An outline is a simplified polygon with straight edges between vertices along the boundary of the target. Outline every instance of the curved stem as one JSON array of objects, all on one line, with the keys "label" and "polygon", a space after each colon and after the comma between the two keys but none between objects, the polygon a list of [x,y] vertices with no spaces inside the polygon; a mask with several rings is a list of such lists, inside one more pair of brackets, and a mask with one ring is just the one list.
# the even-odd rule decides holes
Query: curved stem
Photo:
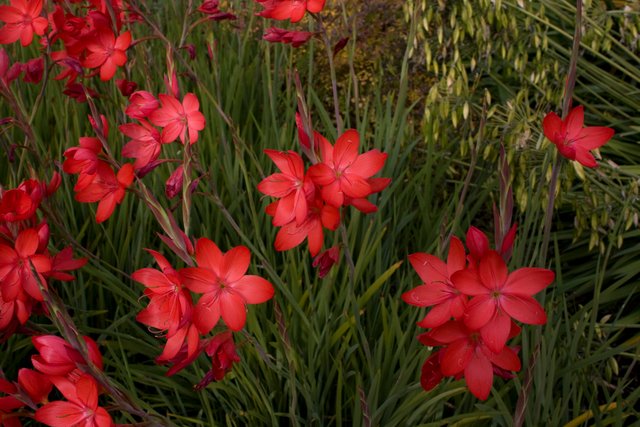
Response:
[{"label": "curved stem", "polygon": [[332,87],[334,109],[336,124],[338,135],[342,134],[344,130],[344,127],[340,111],[335,65],[333,59],[333,53],[328,35],[320,16],[314,14],[313,16],[316,20],[319,26],[320,32],[328,58]]}]

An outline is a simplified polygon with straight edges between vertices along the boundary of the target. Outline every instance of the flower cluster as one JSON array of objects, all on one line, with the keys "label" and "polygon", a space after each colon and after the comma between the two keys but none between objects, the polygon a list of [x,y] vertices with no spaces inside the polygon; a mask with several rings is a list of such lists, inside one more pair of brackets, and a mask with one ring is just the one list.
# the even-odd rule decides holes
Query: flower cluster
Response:
[{"label": "flower cluster", "polygon": [[49,227],[45,217],[39,213],[42,201],[52,195],[60,185],[60,175],[56,173],[49,183],[31,179],[24,180],[16,189],[0,190],[0,339],[7,338],[28,320],[33,311],[42,311],[43,289],[47,289],[49,280],[71,281],[75,278],[67,272],[81,267],[86,263],[86,259],[73,259],[72,250],[69,246],[54,255],[48,249],[50,236]]},{"label": "flower cluster", "polygon": [[432,329],[419,336],[420,342],[429,347],[441,347],[432,354],[423,365],[421,382],[426,391],[434,388],[444,376],[464,377],[470,391],[478,398],[485,400],[490,393],[494,374],[507,378],[511,377],[511,372],[520,370],[521,366],[516,349],[508,346],[507,341],[519,334],[521,329],[513,320],[526,324],[541,325],[547,322],[543,307],[532,297],[554,282],[554,274],[551,270],[540,268],[522,268],[509,272],[504,258],[511,250],[515,233],[515,225],[498,250],[491,250],[487,236],[474,226],[469,229],[466,239],[468,254],[462,242],[457,237],[452,237],[446,262],[430,254],[418,253],[410,255],[409,260],[422,280],[422,284],[402,295],[402,299],[409,304],[420,307],[432,307],[417,326]]},{"label": "flower cluster", "polygon": [[384,189],[391,181],[387,178],[372,178],[384,166],[387,155],[376,149],[358,155],[360,140],[358,132],[352,129],[346,131],[339,137],[334,146],[318,132],[314,132],[314,146],[300,129],[300,141],[303,151],[309,154],[313,164],[306,171],[302,157],[294,151],[264,150],[280,171],[263,179],[257,187],[260,192],[278,199],[266,207],[267,214],[273,217],[272,224],[281,228],[277,234],[275,242],[275,250],[282,251],[294,248],[307,239],[310,254],[315,257],[322,249],[324,242],[324,229],[336,230],[341,222],[340,207],[352,206],[365,213],[375,212],[378,208],[366,198]]},{"label": "flower cluster", "polygon": [[[266,302],[273,297],[274,291],[272,284],[258,276],[246,274],[250,261],[250,252],[245,246],[237,246],[224,254],[213,241],[201,237],[195,244],[195,251],[190,246],[190,252],[195,252],[196,267],[189,267],[175,270],[164,256],[154,250],[148,250],[161,269],[143,268],[133,273],[132,278],[146,287],[145,294],[150,300],[148,306],[138,314],[137,320],[155,330],[164,333],[167,340],[163,352],[155,361],[162,364],[173,364],[168,373],[172,375],[194,361],[204,349],[213,359],[213,367],[209,376],[216,380],[221,379],[234,361],[238,361],[231,333],[203,339],[222,319],[229,330],[238,331],[244,327],[246,320],[246,305]],[[199,295],[195,306],[193,294]]]},{"label": "flower cluster", "polygon": [[[126,13],[123,9],[121,0],[91,1],[79,6],[74,14],[67,3],[57,0],[53,10],[46,17],[42,16],[43,8],[43,0],[12,0],[9,6],[0,6],[0,22],[6,23],[0,30],[0,44],[7,44],[20,40],[23,47],[31,44],[35,35],[42,36],[40,43],[45,47],[52,49],[51,59],[62,70],[54,79],[59,80],[66,80],[64,93],[80,102],[86,101],[86,92],[90,92],[94,97],[98,95],[77,81],[78,77],[91,77],[98,74],[102,81],[110,80],[115,74],[118,68],[123,66],[127,60],[126,50],[132,45],[131,32],[121,30],[125,21],[133,22],[140,19],[134,14]],[[11,68],[10,79],[15,79],[20,73],[25,72],[24,82],[37,82],[41,80],[43,72],[43,58],[35,58],[23,64],[17,63]],[[53,47],[59,40],[63,47],[56,51]]]},{"label": "flower cluster", "polygon": [[[98,398],[101,390],[95,378],[84,371],[87,363],[81,353],[60,337],[49,335],[32,337],[32,342],[39,354],[32,356],[31,360],[35,370],[23,368],[18,371],[18,383],[12,383],[0,377],[0,392],[7,395],[0,398],[0,421],[7,426],[20,426],[21,422],[18,417],[26,415],[45,425],[56,427],[64,427],[74,425],[105,427],[114,426],[110,415],[104,408],[98,405]],[[102,357],[95,341],[86,336],[82,338],[87,349],[90,361],[98,370],[102,370]],[[48,401],[54,386],[66,400]],[[35,410],[35,414],[25,411],[25,407]],[[19,408],[21,412],[13,412]]]},{"label": "flower cluster", "polygon": [[[268,19],[281,20],[289,20],[293,23],[300,22],[307,12],[312,13],[318,13],[322,11],[325,5],[325,0],[256,0],[264,9],[258,15]],[[303,31],[291,31],[273,26],[268,28],[262,39],[272,42],[277,42],[290,44],[294,47],[299,47],[308,41],[315,33]]]}]

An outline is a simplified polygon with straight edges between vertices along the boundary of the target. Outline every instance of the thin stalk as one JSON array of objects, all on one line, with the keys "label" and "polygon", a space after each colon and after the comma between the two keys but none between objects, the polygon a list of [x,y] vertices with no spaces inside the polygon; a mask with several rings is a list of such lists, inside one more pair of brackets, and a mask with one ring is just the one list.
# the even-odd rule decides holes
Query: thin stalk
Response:
[{"label": "thin stalk", "polygon": [[327,55],[329,64],[332,87],[332,91],[333,97],[335,118],[338,135],[342,134],[344,130],[344,127],[340,111],[335,65],[333,59],[333,53],[327,31],[323,24],[321,17],[314,14],[313,16],[318,24]]},{"label": "thin stalk", "polygon": [[[571,104],[576,81],[577,71],[577,66],[582,30],[582,0],[577,0],[576,9],[575,30],[568,74],[562,108],[562,120],[565,120],[568,115]],[[540,255],[540,264],[546,264],[554,208],[556,195],[556,189],[562,161],[561,156],[556,155],[553,166],[551,181],[549,187],[549,197],[545,213],[544,221],[543,240]],[[541,346],[539,337],[536,346],[532,356],[524,378],[524,384],[517,401],[514,417],[514,427],[520,427],[524,424],[527,402],[533,383],[533,371],[537,361]]]}]

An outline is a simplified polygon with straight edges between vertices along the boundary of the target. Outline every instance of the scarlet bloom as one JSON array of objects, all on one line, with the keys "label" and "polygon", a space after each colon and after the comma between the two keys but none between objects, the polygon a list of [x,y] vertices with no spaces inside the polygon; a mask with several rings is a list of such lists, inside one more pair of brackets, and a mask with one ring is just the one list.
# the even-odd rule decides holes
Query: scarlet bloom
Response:
[{"label": "scarlet bloom", "polygon": [[165,184],[165,194],[167,198],[172,199],[178,195],[182,190],[183,185],[184,181],[184,169],[183,165],[179,165],[176,169],[168,178]]},{"label": "scarlet bloom", "polygon": [[572,109],[564,121],[555,113],[551,112],[546,115],[543,121],[543,128],[545,136],[557,147],[560,154],[570,160],[574,160],[587,167],[596,167],[597,163],[590,150],[596,149],[602,146],[610,140],[614,134],[614,130],[608,127],[583,127],[584,123],[584,110],[583,106],[579,106]]},{"label": "scarlet bloom", "polygon": [[359,133],[355,130],[349,129],[338,138],[334,147],[323,137],[319,137],[320,147],[321,163],[311,166],[308,171],[309,176],[315,184],[321,186],[322,197],[330,206],[339,207],[343,205],[346,197],[357,199],[366,197],[372,193],[372,186],[367,180],[378,172],[384,165],[387,155],[375,149],[360,155],[358,154],[359,142]]},{"label": "scarlet bloom", "polygon": [[24,291],[37,301],[42,301],[43,297],[40,288],[40,284],[46,287],[46,281],[43,275],[51,270],[51,260],[47,255],[37,254],[40,241],[37,229],[29,228],[21,232],[17,237],[13,248],[5,244],[0,243],[0,289],[4,300],[8,302],[16,299]]},{"label": "scarlet bloom", "polygon": [[12,43],[20,39],[22,46],[29,46],[32,42],[34,33],[38,35],[43,35],[48,26],[48,22],[46,18],[41,16],[43,0],[10,0],[10,6],[4,5],[0,6],[0,21],[7,23],[0,30],[0,44],[7,44]]},{"label": "scarlet bloom", "polygon": [[56,427],[80,426],[85,427],[110,427],[114,425],[113,421],[107,411],[98,405],[98,386],[95,380],[89,375],[83,375],[74,383],[64,378],[57,377],[53,379],[55,386],[68,401],[55,401],[48,403],[37,410],[35,414],[35,420],[49,426]]},{"label": "scarlet bloom", "polygon": [[97,168],[96,176],[90,184],[75,194],[75,199],[82,203],[88,203],[99,202],[96,214],[96,219],[97,223],[103,222],[111,216],[116,206],[122,202],[126,193],[126,189],[130,186],[134,178],[134,169],[132,164],[127,164],[123,165],[116,175],[109,165],[105,161],[100,161]]},{"label": "scarlet bloom", "polygon": [[540,325],[546,323],[546,315],[543,307],[531,296],[544,289],[552,283],[555,277],[553,271],[541,268],[521,268],[509,274],[504,259],[496,252],[491,250],[481,259],[477,270],[468,269],[455,273],[452,277],[452,281],[456,288],[465,294],[473,297],[466,309],[464,322],[466,326],[472,330],[480,330],[481,338],[493,352],[498,353],[504,347],[511,329],[512,318],[526,324],[533,324]]},{"label": "scarlet bloom", "polygon": [[192,144],[198,140],[198,131],[204,130],[205,122],[204,116],[199,110],[199,102],[196,96],[192,93],[187,93],[184,98],[182,103],[172,96],[161,94],[159,96],[162,107],[152,113],[149,117],[150,121],[155,125],[163,128],[162,133],[162,142],[166,143],[173,142],[178,136],[184,145],[187,136],[189,142]]},{"label": "scarlet bloom", "polygon": [[129,96],[129,104],[124,112],[130,117],[136,119],[142,119],[147,117],[159,107],[159,101],[150,93],[146,91],[136,91]]},{"label": "scarlet bloom", "polygon": [[81,137],[79,141],[79,146],[69,148],[63,153],[66,158],[63,164],[63,169],[66,173],[75,174],[79,174],[78,181],[74,187],[74,191],[79,191],[85,188],[92,183],[97,172],[100,161],[98,157],[102,150],[102,146],[99,139],[94,137]]},{"label": "scarlet bloom", "polygon": [[114,75],[118,66],[123,66],[127,61],[126,51],[131,43],[131,34],[128,30],[116,37],[113,32],[107,27],[101,27],[96,30],[97,34],[86,44],[86,48],[89,53],[83,63],[86,68],[96,68],[100,67],[100,78],[104,81],[110,80]]},{"label": "scarlet bloom", "polygon": [[306,12],[317,13],[323,10],[325,4],[325,0],[257,0],[265,9],[258,15],[268,18],[278,20],[284,20],[289,19],[294,23],[300,21]]},{"label": "scarlet bloom", "polygon": [[[277,233],[274,246],[277,251],[283,251],[291,249],[301,244],[306,238],[308,241],[308,245],[311,256],[316,256],[322,248],[324,241],[324,236],[323,227],[332,230],[336,230],[340,223],[340,212],[338,208],[323,203],[319,197],[315,197],[309,204],[309,212],[305,220],[300,225],[293,221],[283,226]],[[269,215],[274,216],[278,209],[278,204],[282,201],[277,201],[267,206],[266,213]]]},{"label": "scarlet bloom", "polygon": [[180,326],[185,316],[192,309],[192,301],[190,293],[184,286],[178,273],[160,253],[152,250],[147,250],[154,258],[162,271],[150,268],[139,269],[132,274],[132,279],[146,286],[145,295],[150,298],[149,305],[137,315],[136,320],[161,331],[169,330],[168,335],[174,335]]},{"label": "scarlet bloom", "polygon": [[222,253],[215,243],[208,239],[202,238],[197,241],[196,248],[196,259],[198,267],[181,269],[180,274],[186,286],[194,292],[203,294],[196,305],[194,323],[202,334],[208,333],[215,325],[221,317],[232,331],[237,331],[243,328],[246,320],[246,304],[259,304],[267,301],[273,297],[274,292],[273,285],[266,280],[258,276],[245,274],[249,266],[250,260],[250,252],[246,247],[240,246],[233,248],[226,253]]},{"label": "scarlet bloom", "polygon": [[161,143],[160,134],[157,129],[146,121],[141,119],[140,124],[130,123],[119,126],[119,129],[123,134],[132,139],[123,147],[122,156],[129,158],[135,158],[134,167],[136,170],[144,167],[153,161],[157,159],[161,151]]},{"label": "scarlet bloom", "polygon": [[[423,374],[430,374],[431,378],[425,378],[422,385],[435,386],[439,382],[438,375],[430,371],[436,369],[438,363],[441,374],[445,376],[454,376],[463,375],[469,389],[477,398],[484,400],[488,398],[493,382],[494,366],[510,371],[519,371],[522,365],[516,353],[510,347],[502,347],[499,352],[494,352],[486,345],[478,331],[471,331],[460,321],[450,321],[432,330],[420,337],[421,342],[428,345],[446,345],[440,352],[439,359],[427,359],[432,364],[423,369]],[[516,326],[513,333],[517,334],[518,330]],[[511,323],[508,330],[511,331]]]},{"label": "scarlet bloom", "polygon": [[307,217],[308,212],[307,197],[312,195],[314,191],[313,183],[305,177],[305,173],[303,161],[299,154],[291,150],[284,152],[268,149],[264,151],[282,172],[272,174],[261,181],[258,185],[258,190],[264,194],[279,198],[273,218],[273,226],[280,226],[286,225],[295,219],[297,224],[301,224]]},{"label": "scarlet bloom", "polygon": [[[78,365],[83,365],[86,363],[81,354],[62,338],[51,335],[32,337],[32,342],[39,353],[38,355],[33,355],[31,359],[34,367],[38,371],[49,376],[66,376],[78,369]],[[102,361],[102,357],[95,341],[85,335],[83,338],[87,347],[90,358],[92,362],[98,369],[102,370],[103,366]]]},{"label": "scarlet bloom", "polygon": [[457,272],[463,270],[466,266],[465,250],[461,240],[452,236],[446,265],[442,260],[432,255],[423,253],[416,253],[409,256],[410,262],[422,280],[423,284],[403,294],[402,299],[407,303],[415,306],[432,308],[422,321],[417,324],[424,328],[434,328],[447,322],[452,317],[459,319],[463,317],[467,301],[467,297],[458,290],[452,282],[451,277]]},{"label": "scarlet bloom", "polygon": [[270,42],[277,42],[287,44],[291,44],[295,48],[299,47],[306,43],[311,37],[315,34],[311,32],[301,31],[288,31],[288,30],[276,27],[272,27],[268,28],[263,36],[263,39]]},{"label": "scarlet bloom", "polygon": [[212,357],[212,368],[205,376],[194,388],[199,391],[213,381],[221,381],[224,377],[232,368],[233,364],[239,362],[240,358],[237,352],[231,331],[225,331],[214,336],[208,344],[205,350],[208,356]]}]

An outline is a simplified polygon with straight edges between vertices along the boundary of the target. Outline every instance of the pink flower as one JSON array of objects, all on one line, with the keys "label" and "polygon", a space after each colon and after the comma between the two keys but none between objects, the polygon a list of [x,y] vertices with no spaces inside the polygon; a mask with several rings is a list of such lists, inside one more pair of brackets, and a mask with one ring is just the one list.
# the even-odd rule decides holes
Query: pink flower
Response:
[{"label": "pink flower", "polygon": [[159,96],[162,107],[152,113],[149,118],[151,122],[155,125],[163,128],[162,133],[162,142],[166,143],[173,142],[178,136],[184,145],[186,138],[192,144],[198,140],[198,131],[204,130],[205,122],[204,116],[199,110],[199,102],[196,96],[192,93],[187,93],[184,98],[182,103],[172,96],[161,94]]}]

